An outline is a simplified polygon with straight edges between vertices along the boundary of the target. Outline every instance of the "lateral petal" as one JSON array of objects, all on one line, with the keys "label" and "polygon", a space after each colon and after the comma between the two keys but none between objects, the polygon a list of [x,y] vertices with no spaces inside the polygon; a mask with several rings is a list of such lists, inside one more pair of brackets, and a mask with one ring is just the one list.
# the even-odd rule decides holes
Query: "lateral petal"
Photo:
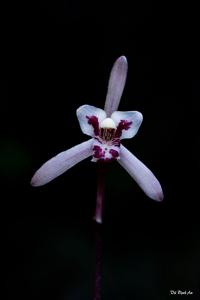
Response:
[{"label": "lateral petal", "polygon": [[99,133],[99,124],[106,118],[106,114],[104,110],[101,109],[94,106],[88,105],[84,105],[80,107],[79,107],[76,112],[77,116],[82,132],[85,134],[93,137],[98,135]]},{"label": "lateral petal", "polygon": [[116,137],[118,137],[121,139],[131,138],[136,135],[143,120],[143,117],[141,113],[137,111],[129,111],[125,112],[117,111],[113,113],[112,113],[111,117],[113,121],[114,121],[117,128],[116,131]]}]

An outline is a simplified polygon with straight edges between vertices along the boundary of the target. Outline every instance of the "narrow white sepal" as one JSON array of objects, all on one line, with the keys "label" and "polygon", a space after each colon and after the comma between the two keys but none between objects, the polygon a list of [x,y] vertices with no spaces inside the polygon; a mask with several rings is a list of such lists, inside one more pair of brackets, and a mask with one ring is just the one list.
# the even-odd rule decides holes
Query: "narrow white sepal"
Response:
[{"label": "narrow white sepal", "polygon": [[112,114],[111,116],[117,127],[120,122],[120,121],[124,120],[130,122],[132,122],[129,129],[127,130],[123,130],[120,139],[126,139],[134,137],[136,135],[143,120],[143,117],[141,113],[137,111],[127,111],[123,112],[121,111],[117,111],[113,113]]},{"label": "narrow white sepal", "polygon": [[120,160],[117,160],[120,164],[130,175],[137,183],[147,196],[154,200],[158,201],[162,201],[164,196],[163,193],[161,186],[159,182],[151,171],[137,158],[128,150],[122,145],[121,144]]},{"label": "narrow white sepal", "polygon": [[128,65],[127,60],[125,56],[120,56],[115,62],[111,71],[109,80],[107,93],[104,110],[106,111],[108,117],[110,117],[113,112],[117,111],[120,101],[124,88],[126,80],[127,75]]},{"label": "narrow white sepal", "polygon": [[94,130],[91,124],[88,123],[88,118],[86,117],[90,117],[94,116],[97,117],[99,124],[106,118],[106,114],[104,110],[101,109],[94,106],[88,105],[84,105],[80,107],[79,107],[76,112],[77,116],[82,132],[87,135],[94,137],[95,136],[94,131]]},{"label": "narrow white sepal", "polygon": [[31,181],[31,185],[34,186],[41,186],[46,184],[62,174],[79,162],[88,157],[92,155],[92,151],[93,139],[91,139],[87,141],[73,147],[63,152],[62,152],[49,160],[40,167],[36,172],[33,177]]}]

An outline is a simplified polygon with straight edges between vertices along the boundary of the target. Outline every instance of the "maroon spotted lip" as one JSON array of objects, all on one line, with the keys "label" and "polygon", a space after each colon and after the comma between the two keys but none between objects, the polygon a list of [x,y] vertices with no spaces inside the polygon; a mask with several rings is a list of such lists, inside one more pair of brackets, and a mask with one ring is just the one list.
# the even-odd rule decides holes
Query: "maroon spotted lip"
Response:
[{"label": "maroon spotted lip", "polygon": [[[106,161],[104,162],[112,161],[116,159],[119,159],[120,155],[120,139],[123,130],[128,130],[131,126],[133,123],[132,121],[124,120],[120,120],[116,128],[101,128],[97,117],[93,115],[89,117],[87,114],[86,119],[88,120],[88,124],[92,126],[94,131],[95,138],[98,142],[98,146],[94,140],[93,153],[93,161],[99,161],[97,160]],[[116,150],[115,147],[119,147]],[[111,147],[113,146],[114,148]]]}]

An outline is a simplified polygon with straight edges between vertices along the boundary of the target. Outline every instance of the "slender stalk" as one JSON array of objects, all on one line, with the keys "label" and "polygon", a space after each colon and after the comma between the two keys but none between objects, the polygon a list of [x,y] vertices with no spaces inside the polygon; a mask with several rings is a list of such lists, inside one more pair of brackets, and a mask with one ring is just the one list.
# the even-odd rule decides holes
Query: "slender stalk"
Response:
[{"label": "slender stalk", "polygon": [[95,231],[96,255],[96,262],[95,279],[95,285],[94,296],[94,300],[101,300],[101,277],[102,259],[102,229],[100,224],[95,223]]},{"label": "slender stalk", "polygon": [[105,177],[106,167],[103,163],[98,163],[97,166],[98,183],[97,187],[97,191],[96,206],[94,219],[95,221],[95,241],[96,245],[95,246],[96,260],[95,281],[95,283],[94,300],[101,300],[101,275],[102,255],[102,227],[101,225],[102,221],[103,203],[104,199],[105,181]]},{"label": "slender stalk", "polygon": [[103,203],[104,198],[105,180],[105,167],[103,164],[99,163],[97,166],[98,170],[97,169],[98,175],[98,181],[97,190],[96,207],[94,219],[96,222],[101,224],[102,222]]}]

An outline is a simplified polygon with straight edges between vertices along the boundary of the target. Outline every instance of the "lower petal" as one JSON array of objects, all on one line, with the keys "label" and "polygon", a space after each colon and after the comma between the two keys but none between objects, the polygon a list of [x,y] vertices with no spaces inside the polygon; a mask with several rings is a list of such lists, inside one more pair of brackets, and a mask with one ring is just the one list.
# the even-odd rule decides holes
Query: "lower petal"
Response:
[{"label": "lower petal", "polygon": [[44,185],[59,176],[78,163],[84,159],[92,155],[92,151],[93,139],[91,139],[71,148],[63,152],[52,158],[42,165],[36,172],[33,177],[31,181],[31,185],[34,186],[40,186]]},{"label": "lower petal", "polygon": [[147,196],[154,200],[158,201],[162,201],[164,196],[163,197],[163,192],[161,186],[159,182],[151,171],[137,158],[128,150],[122,145],[121,144],[120,159],[118,161],[120,164],[130,175],[137,183]]}]

